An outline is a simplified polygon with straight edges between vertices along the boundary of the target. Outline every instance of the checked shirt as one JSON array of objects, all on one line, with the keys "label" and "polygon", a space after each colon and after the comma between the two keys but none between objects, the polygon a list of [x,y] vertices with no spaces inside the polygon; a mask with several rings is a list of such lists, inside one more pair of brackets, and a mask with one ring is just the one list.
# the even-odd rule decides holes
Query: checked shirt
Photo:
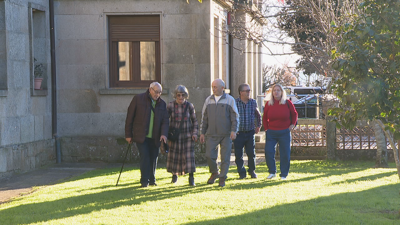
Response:
[{"label": "checked shirt", "polygon": [[261,127],[261,115],[257,107],[257,102],[253,99],[249,99],[249,100],[246,105],[240,98],[236,98],[238,99],[235,99],[239,114],[239,122],[240,120],[239,127],[239,131],[248,131],[255,130],[255,127]]}]

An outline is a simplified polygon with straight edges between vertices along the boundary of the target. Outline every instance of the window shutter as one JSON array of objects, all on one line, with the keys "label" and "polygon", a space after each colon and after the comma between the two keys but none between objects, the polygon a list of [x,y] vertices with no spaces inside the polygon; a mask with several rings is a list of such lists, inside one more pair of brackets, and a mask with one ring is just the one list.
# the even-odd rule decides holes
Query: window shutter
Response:
[{"label": "window shutter", "polygon": [[156,16],[134,16],[136,17],[128,16],[115,16],[109,17],[110,33],[109,32],[111,41],[159,41],[160,37],[160,19],[158,15]]}]

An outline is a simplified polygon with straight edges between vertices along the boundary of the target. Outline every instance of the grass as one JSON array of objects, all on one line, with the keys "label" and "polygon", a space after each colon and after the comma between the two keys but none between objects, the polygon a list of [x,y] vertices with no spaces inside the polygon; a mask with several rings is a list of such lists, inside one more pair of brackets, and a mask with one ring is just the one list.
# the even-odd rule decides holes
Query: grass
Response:
[{"label": "grass", "polygon": [[257,166],[258,179],[249,179],[239,180],[234,166],[230,168],[226,187],[220,189],[217,184],[207,186],[206,182],[210,174],[206,166],[197,167],[195,175],[196,187],[188,187],[188,176],[179,177],[177,184],[170,184],[171,176],[164,168],[158,168],[156,174],[158,187],[139,188],[140,170],[136,167],[127,167],[123,173],[119,185],[115,186],[120,168],[95,170],[62,183],[41,188],[33,194],[20,197],[8,203],[0,205],[0,224],[252,224],[400,224],[400,184],[394,164],[386,169],[374,169],[372,162],[292,161],[288,180],[282,182],[278,178],[266,180],[268,173],[265,164]]}]

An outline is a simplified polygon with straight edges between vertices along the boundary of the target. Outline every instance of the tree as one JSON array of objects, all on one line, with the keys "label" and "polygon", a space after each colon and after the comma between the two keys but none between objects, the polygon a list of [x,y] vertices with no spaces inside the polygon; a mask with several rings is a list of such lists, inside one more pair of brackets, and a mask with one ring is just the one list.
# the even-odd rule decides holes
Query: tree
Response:
[{"label": "tree", "polygon": [[292,50],[297,54],[302,56],[297,62],[297,70],[303,70],[304,74],[310,75],[314,73],[332,77],[336,77],[338,73],[331,68],[332,60],[330,56],[330,51],[337,43],[341,37],[341,33],[335,33],[331,25],[334,24],[341,25],[348,22],[352,15],[358,13],[357,7],[359,0],[289,0],[278,16],[278,26],[296,41],[292,45]]},{"label": "tree", "polygon": [[[340,38],[341,34],[335,33],[331,25],[332,24],[339,26],[349,21],[352,17],[352,15],[358,13],[357,3],[362,0],[289,0],[283,5],[283,1],[275,0],[241,1],[243,0],[227,0],[232,6],[229,10],[230,20],[230,27],[224,31],[230,35],[235,39],[242,40],[246,39],[262,45],[268,50],[265,54],[276,56],[297,54],[303,57],[297,61],[296,71],[301,71],[306,75],[310,76],[313,74],[336,78],[339,73],[331,68],[332,60],[330,56],[330,52]],[[268,47],[271,45],[292,46],[291,50],[281,51],[279,52]],[[245,48],[236,50],[245,52]],[[260,30],[260,25],[265,27]]]},{"label": "tree", "polygon": [[384,133],[380,125],[379,121],[375,120],[370,123],[374,131],[377,146],[377,150],[375,167],[378,168],[384,168],[388,167],[388,162],[387,143],[386,138]]},{"label": "tree", "polygon": [[400,19],[400,2],[397,0],[366,0],[360,6],[360,10],[364,11],[354,18],[354,22],[339,26],[336,30],[337,34],[342,34],[342,39],[338,41],[338,46],[332,50],[332,54],[334,61],[333,67],[340,73],[340,79],[337,79],[333,87],[337,96],[341,99],[341,107],[330,110],[330,114],[336,117],[338,124],[350,128],[354,127],[357,120],[364,119],[377,122],[379,126],[384,129],[385,134],[389,141],[393,150],[399,177],[400,177],[400,162],[398,149],[395,144],[396,140],[400,140]]},{"label": "tree", "polygon": [[276,65],[271,66],[267,65],[263,67],[263,86],[264,88],[263,93],[267,90],[273,85],[277,83],[278,83],[284,86],[295,86],[298,74],[286,65],[283,67]]}]

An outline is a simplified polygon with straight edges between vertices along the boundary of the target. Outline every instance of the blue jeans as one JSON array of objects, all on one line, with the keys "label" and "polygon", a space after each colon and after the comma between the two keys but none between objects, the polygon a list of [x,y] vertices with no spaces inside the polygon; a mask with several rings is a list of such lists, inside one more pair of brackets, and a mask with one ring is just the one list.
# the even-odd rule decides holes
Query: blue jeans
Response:
[{"label": "blue jeans", "polygon": [[235,157],[235,162],[237,166],[237,172],[241,175],[246,175],[246,170],[244,166],[243,153],[243,146],[245,149],[246,153],[248,157],[248,173],[255,171],[255,141],[254,137],[255,131],[246,132],[241,132],[239,131],[235,140],[234,139]]},{"label": "blue jeans", "polygon": [[150,138],[145,138],[145,141],[142,143],[136,143],[137,146],[139,151],[140,157],[140,164],[141,176],[140,183],[143,184],[154,184],[156,180],[155,177],[155,172],[156,170],[159,151],[159,149],[155,144],[154,139]]},{"label": "blue jeans", "polygon": [[276,146],[279,142],[280,160],[280,168],[281,172],[280,177],[287,177],[290,167],[290,163],[291,141],[291,133],[289,129],[281,130],[272,130],[268,129],[266,133],[265,155],[266,161],[268,168],[270,174],[276,174],[276,164],[275,160]]}]

